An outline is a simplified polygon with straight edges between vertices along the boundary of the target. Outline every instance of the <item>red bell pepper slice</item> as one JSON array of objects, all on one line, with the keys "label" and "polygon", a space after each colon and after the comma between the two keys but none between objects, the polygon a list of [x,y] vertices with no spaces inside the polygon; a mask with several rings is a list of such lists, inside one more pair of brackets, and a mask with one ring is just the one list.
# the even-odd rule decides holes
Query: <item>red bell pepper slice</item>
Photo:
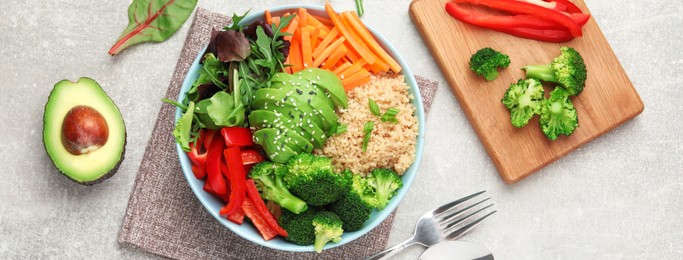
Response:
[{"label": "red bell pepper slice", "polygon": [[556,3],[561,4],[566,6],[566,11],[570,13],[583,13],[581,9],[569,0],[554,0]]},{"label": "red bell pepper slice", "polygon": [[249,200],[245,200],[241,207],[245,214],[251,221],[252,223],[257,229],[265,240],[270,240],[278,235],[265,221],[262,217],[257,211],[253,203]]},{"label": "red bell pepper slice", "polygon": [[212,141],[208,151],[207,164],[206,162],[207,177],[206,182],[208,182],[212,190],[219,196],[227,194],[227,185],[225,179],[221,173],[222,155],[223,155],[222,151],[224,146],[224,142],[218,138],[214,138]]},{"label": "red bell pepper slice", "polygon": [[565,12],[567,9],[567,5],[557,2],[559,1],[554,1],[534,0],[516,0],[519,1],[537,5],[542,7],[561,12]]},{"label": "red bell pepper slice", "polygon": [[251,131],[249,128],[237,127],[226,127],[221,129],[221,134],[224,140],[227,147],[236,146],[250,146],[254,144],[253,141]]},{"label": "red bell pepper slice", "polygon": [[467,3],[485,6],[491,8],[516,14],[523,14],[532,15],[544,19],[556,22],[568,29],[572,36],[577,37],[583,36],[582,35],[581,27],[569,17],[559,12],[535,5],[523,2],[504,0],[452,0],[456,3]]},{"label": "red bell pepper slice", "polygon": [[200,137],[196,142],[192,142],[189,144],[190,148],[190,152],[187,153],[189,158],[195,166],[196,165],[203,165],[206,163],[207,157],[207,152],[205,151],[206,152],[200,154],[200,151],[202,147],[202,141]]},{"label": "red bell pepper slice", "polygon": [[266,206],[257,189],[253,179],[248,179],[246,182],[247,197],[250,199],[257,211],[265,221],[275,232],[284,237],[288,235],[286,230],[281,227],[280,226],[275,218]]},{"label": "red bell pepper slice", "polygon": [[227,202],[228,200],[228,194],[222,195],[217,194],[215,191],[213,191],[209,183],[207,182],[206,181],[203,187],[203,190],[208,193],[218,197],[224,201]]},{"label": "red bell pepper slice", "polygon": [[245,212],[243,211],[241,207],[234,212],[234,213],[227,215],[227,219],[232,222],[237,224],[240,225],[242,224],[245,216]]},{"label": "red bell pepper slice", "polygon": [[214,137],[215,137],[216,131],[217,130],[204,129],[199,133],[203,134],[203,137],[201,137],[203,140],[203,144],[205,149],[208,150]]},{"label": "red bell pepper slice", "polygon": [[569,41],[574,38],[569,31],[565,29],[561,30],[549,29],[536,29],[526,28],[516,27],[518,28],[499,29],[498,31],[504,32],[513,35],[524,38],[534,39],[536,40],[548,42],[556,42],[556,43]]},{"label": "red bell pepper slice", "polygon": [[250,165],[255,164],[261,162],[265,160],[263,156],[257,151],[255,150],[247,149],[241,151],[241,157],[244,165]]},{"label": "red bell pepper slice", "polygon": [[194,175],[197,179],[203,179],[205,176],[206,178],[206,171],[205,166],[204,164],[200,165],[196,165],[196,164],[191,166],[191,169]]},{"label": "red bell pepper slice", "polygon": [[229,173],[230,189],[231,187],[230,195],[230,199],[225,207],[221,208],[220,213],[222,215],[234,213],[242,204],[245,199],[246,192],[245,188],[246,174],[242,161],[240,148],[236,146],[226,148],[224,153]]}]

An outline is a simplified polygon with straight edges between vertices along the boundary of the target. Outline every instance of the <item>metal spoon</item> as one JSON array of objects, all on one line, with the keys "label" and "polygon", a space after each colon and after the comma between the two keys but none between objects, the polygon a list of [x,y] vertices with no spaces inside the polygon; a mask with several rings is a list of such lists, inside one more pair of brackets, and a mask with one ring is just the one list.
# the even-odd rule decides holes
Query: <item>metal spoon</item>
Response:
[{"label": "metal spoon", "polygon": [[494,260],[494,258],[491,251],[482,245],[477,243],[460,241],[445,241],[447,242],[442,242],[430,247],[420,256],[419,260]]}]

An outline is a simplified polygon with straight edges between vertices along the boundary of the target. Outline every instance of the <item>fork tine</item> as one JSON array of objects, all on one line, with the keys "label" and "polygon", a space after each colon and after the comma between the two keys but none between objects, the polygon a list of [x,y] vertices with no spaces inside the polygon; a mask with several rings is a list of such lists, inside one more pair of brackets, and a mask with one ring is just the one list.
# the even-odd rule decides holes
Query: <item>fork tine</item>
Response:
[{"label": "fork tine", "polygon": [[445,204],[434,210],[432,212],[435,217],[440,215],[452,208],[470,199],[486,192],[487,191],[481,191],[464,197],[446,204]]},{"label": "fork tine", "polygon": [[[446,235],[446,239],[451,240],[455,240],[459,238],[468,232],[479,224],[485,219],[498,211],[495,210],[491,212],[472,222]],[[452,230],[448,230],[449,232]],[[449,228],[452,229],[454,228]]]},{"label": "fork tine", "polygon": [[466,209],[464,209],[456,215],[450,218],[440,221],[439,225],[443,227],[444,229],[448,229],[449,228],[465,221],[469,219],[480,212],[481,212],[490,207],[494,204],[490,204],[477,210],[464,217],[460,218],[455,218],[464,213],[466,212],[466,210],[470,209],[476,205],[471,206]]},{"label": "fork tine", "polygon": [[474,207],[487,201],[491,199],[492,198],[488,197],[484,199],[471,205],[457,211],[456,212],[457,207],[454,207],[442,213],[435,217],[439,222],[448,222],[457,217],[458,217]]}]

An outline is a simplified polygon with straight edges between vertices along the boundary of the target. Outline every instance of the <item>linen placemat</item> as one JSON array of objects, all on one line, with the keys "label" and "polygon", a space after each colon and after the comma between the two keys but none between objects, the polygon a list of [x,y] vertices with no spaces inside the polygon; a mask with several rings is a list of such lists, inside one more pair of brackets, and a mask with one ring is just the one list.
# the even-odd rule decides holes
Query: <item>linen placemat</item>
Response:
[{"label": "linen placemat", "polygon": [[[300,253],[280,251],[261,246],[239,237],[223,226],[208,213],[192,192],[182,174],[175,147],[175,141],[172,135],[175,107],[163,104],[160,111],[137,174],[124,219],[118,238],[119,243],[164,257],[179,259],[358,259],[382,251],[386,245],[395,213],[390,215],[386,220],[366,235],[345,245],[324,251],[320,254],[314,253]],[[229,17],[224,15],[197,8],[195,15],[170,84],[165,97],[175,100],[190,66],[202,48],[207,44],[212,28],[222,28],[230,22]],[[418,76],[417,80],[425,107],[425,113],[429,110],[438,83]]]}]

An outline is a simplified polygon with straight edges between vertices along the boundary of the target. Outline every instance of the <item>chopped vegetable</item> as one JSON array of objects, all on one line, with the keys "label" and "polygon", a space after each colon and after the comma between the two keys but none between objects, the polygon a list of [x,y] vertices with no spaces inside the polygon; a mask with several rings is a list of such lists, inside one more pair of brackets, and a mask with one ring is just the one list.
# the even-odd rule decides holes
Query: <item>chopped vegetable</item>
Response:
[{"label": "chopped vegetable", "polygon": [[[225,149],[224,154],[229,172],[230,190],[230,199],[225,207],[220,209],[220,215],[228,215],[234,213],[239,208],[245,200],[244,200],[246,193],[246,174],[241,157],[241,152],[239,147],[234,146]],[[219,141],[223,143],[223,140]]]},{"label": "chopped vegetable", "polygon": [[523,67],[528,78],[535,78],[544,81],[557,83],[564,87],[570,95],[577,95],[583,91],[587,77],[587,70],[583,59],[577,50],[570,47],[561,47],[561,54],[557,57],[548,65],[531,65]]},{"label": "chopped vegetable", "polygon": [[[352,187],[348,193],[338,200],[327,207],[329,210],[337,214],[343,223],[342,228],[345,232],[350,232],[360,230],[368,219],[373,208],[375,208],[376,200],[374,195],[367,185],[367,180],[360,175],[354,175],[350,172],[347,174],[352,174]],[[366,198],[374,202],[370,203],[366,202]]]},{"label": "chopped vegetable", "polygon": [[541,128],[546,137],[551,140],[556,140],[559,134],[567,135],[567,136],[571,135],[578,126],[578,117],[577,112],[573,104],[569,98],[569,92],[564,89],[565,88],[558,87],[551,92],[548,100],[546,100],[542,103],[539,123],[540,121]]},{"label": "chopped vegetable", "polygon": [[178,121],[172,133],[176,139],[176,140],[181,147],[183,151],[187,152],[190,151],[190,145],[189,147],[190,139],[190,133],[192,128],[192,124],[194,107],[194,102],[190,102],[189,106]]},{"label": "chopped vegetable", "polygon": [[362,144],[362,152],[366,152],[367,151],[367,147],[374,127],[374,122],[372,121],[368,121],[370,122],[366,122],[364,125],[363,131],[364,137]]},{"label": "chopped vegetable", "polygon": [[501,53],[491,48],[487,47],[479,50],[471,56],[469,63],[470,69],[476,74],[484,77],[488,81],[492,81],[498,77],[498,68],[506,68],[510,65],[510,60],[508,55]]},{"label": "chopped vegetable", "polygon": [[278,235],[285,237],[287,236],[287,232],[282,228],[280,226],[270,211],[269,211],[259,193],[253,180],[249,178],[246,182],[246,189],[249,201],[252,202],[257,212],[264,220]]},{"label": "chopped vegetable", "polygon": [[328,211],[319,211],[315,216],[312,222],[314,227],[315,237],[314,247],[317,253],[322,252],[324,246],[329,242],[339,242],[343,233],[342,224],[343,224],[339,217],[335,213]]},{"label": "chopped vegetable", "polygon": [[315,241],[315,229],[313,225],[313,219],[316,215],[317,211],[312,207],[310,207],[299,215],[283,209],[281,217],[278,219],[278,223],[287,231],[288,235],[285,240],[298,245],[313,245]]},{"label": "chopped vegetable", "polygon": [[346,193],[349,187],[348,179],[344,176],[334,172],[330,158],[308,154],[301,154],[293,157],[288,161],[286,166],[287,170],[283,178],[287,187],[291,193],[305,201],[308,204],[312,206],[321,206],[326,205],[339,199],[342,195]]},{"label": "chopped vegetable", "polygon": [[282,207],[294,213],[298,214],[304,211],[308,208],[307,203],[295,196],[291,193],[284,183],[283,178],[287,170],[284,165],[271,162],[263,162],[254,166],[249,173],[249,177],[255,182],[256,186],[260,192],[263,199],[275,202]]},{"label": "chopped vegetable", "polygon": [[389,108],[381,117],[381,121],[384,122],[390,122],[395,124],[399,122],[398,121],[396,118],[397,114],[399,113],[399,109],[392,107],[393,108]]},{"label": "chopped vegetable", "polygon": [[368,97],[369,108],[372,114],[377,116],[381,116],[381,113],[379,107],[373,99],[369,98]]},{"label": "chopped vegetable", "polygon": [[377,205],[376,203],[375,207],[381,210],[385,208],[388,202],[395,194],[397,190],[403,186],[401,177],[395,172],[389,169],[380,168],[374,170],[366,177],[368,186],[373,188],[376,200]]},{"label": "chopped vegetable", "polygon": [[357,12],[359,16],[363,16],[364,15],[364,11],[363,0],[355,0],[355,4],[356,6]]},{"label": "chopped vegetable", "polygon": [[521,79],[516,83],[511,84],[501,101],[510,111],[511,124],[519,128],[525,126],[532,117],[540,112],[542,101],[544,97],[544,91],[543,87],[539,81],[533,78]]},{"label": "chopped vegetable", "polygon": [[249,218],[251,222],[256,228],[262,236],[265,241],[269,240],[277,236],[278,234],[266,221],[263,217],[258,211],[254,203],[250,200],[244,200],[240,207],[248,218]]}]

